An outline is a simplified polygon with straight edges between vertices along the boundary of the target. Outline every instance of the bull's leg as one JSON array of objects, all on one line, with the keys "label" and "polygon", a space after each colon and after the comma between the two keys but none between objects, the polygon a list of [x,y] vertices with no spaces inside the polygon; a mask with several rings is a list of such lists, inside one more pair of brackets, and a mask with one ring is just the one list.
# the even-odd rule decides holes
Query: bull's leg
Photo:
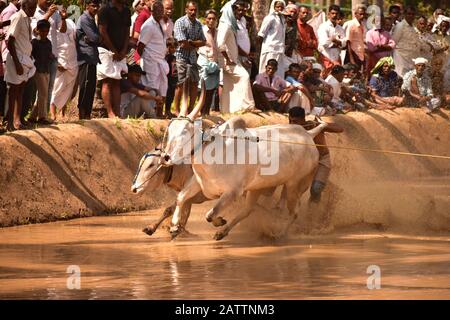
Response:
[{"label": "bull's leg", "polygon": [[291,219],[284,231],[284,234],[287,235],[290,228],[297,219],[298,217],[296,210],[297,205],[300,199],[303,194],[309,188],[313,175],[309,175],[304,178],[296,185],[286,185],[286,190],[287,206]]},{"label": "bull's leg", "polygon": [[172,220],[172,225],[170,231],[173,240],[180,232],[184,231],[183,230],[183,226],[180,222],[187,205],[188,205],[187,201],[191,199],[196,196],[200,191],[201,193],[201,188],[193,175],[183,189],[177,196],[177,205],[174,212]]},{"label": "bull's leg", "polygon": [[166,208],[163,213],[162,215],[157,222],[154,223],[149,225],[142,230],[145,233],[149,235],[152,235],[158,228],[161,223],[168,218],[173,214],[176,207],[176,203],[171,206]]},{"label": "bull's leg", "polygon": [[286,202],[290,218],[291,218],[286,227],[284,231],[284,235],[288,234],[289,229],[296,220],[298,216],[297,217],[296,210],[297,204],[299,199],[298,196],[299,195],[298,190],[295,186],[286,186]]},{"label": "bull's leg", "polygon": [[228,206],[236,199],[237,195],[236,191],[229,191],[231,192],[224,193],[219,199],[215,206],[207,212],[206,216],[206,220],[213,223],[213,225],[217,227],[222,226],[226,224],[226,219],[225,221],[222,217],[218,217],[219,212],[221,211]]},{"label": "bull's leg", "polygon": [[217,232],[214,237],[215,240],[220,240],[227,236],[234,226],[238,224],[241,221],[249,216],[260,195],[260,191],[248,191],[247,193],[245,206],[243,211],[236,216],[233,220],[220,231]]}]

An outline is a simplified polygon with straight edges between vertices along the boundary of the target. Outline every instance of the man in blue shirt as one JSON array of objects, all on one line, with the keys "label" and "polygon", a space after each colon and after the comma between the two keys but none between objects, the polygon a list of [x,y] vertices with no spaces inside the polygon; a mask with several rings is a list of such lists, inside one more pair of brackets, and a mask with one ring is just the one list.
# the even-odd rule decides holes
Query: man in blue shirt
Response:
[{"label": "man in blue shirt", "polygon": [[86,10],[80,17],[77,24],[77,49],[79,65],[79,85],[80,87],[78,101],[79,119],[90,119],[96,88],[96,66],[99,61],[98,46],[102,40],[97,26],[95,22],[95,16],[97,15],[100,5],[100,0],[86,0]]},{"label": "man in blue shirt", "polygon": [[196,19],[198,4],[193,1],[188,1],[185,8],[186,15],[180,18],[175,22],[174,29],[174,37],[179,44],[179,46],[175,54],[178,74],[178,83],[175,94],[175,102],[178,113],[182,91],[182,86],[185,81],[189,81],[189,93],[190,99],[189,106],[189,110],[191,110],[197,97],[197,89],[199,78],[199,72],[197,64],[197,49],[205,45],[206,41],[203,31],[202,24]]}]

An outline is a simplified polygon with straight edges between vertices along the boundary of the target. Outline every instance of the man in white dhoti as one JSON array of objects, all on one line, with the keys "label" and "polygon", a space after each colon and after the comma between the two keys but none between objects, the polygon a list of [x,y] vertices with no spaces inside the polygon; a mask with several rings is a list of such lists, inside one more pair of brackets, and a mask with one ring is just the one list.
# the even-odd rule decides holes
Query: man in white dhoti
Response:
[{"label": "man in white dhoti", "polygon": [[[270,7],[269,15],[266,16],[263,21],[258,36],[258,40],[261,45],[260,61],[259,66],[259,72],[261,73],[265,72],[265,68],[269,59],[275,59],[281,67],[284,65],[283,56],[284,58],[285,44],[286,24],[284,16],[282,15],[285,5],[285,1],[273,0]],[[284,78],[284,68],[278,68],[277,75]]]},{"label": "man in white dhoti", "polygon": [[57,110],[60,111],[63,117],[65,116],[66,104],[71,99],[76,83],[77,85],[78,66],[76,44],[76,25],[72,20],[68,19],[66,21],[67,29],[65,33],[57,32],[57,58],[58,66],[50,104],[50,112],[52,120],[56,120],[57,114]]},{"label": "man in white dhoti", "polygon": [[33,62],[30,57],[32,52],[30,19],[34,14],[37,5],[35,0],[23,0],[21,10],[15,13],[11,18],[11,23],[7,35],[8,51],[5,67],[5,74],[4,79],[7,83],[9,87],[8,95],[9,97],[8,104],[9,108],[8,113],[8,130],[12,131],[25,128],[21,122],[20,118],[22,106],[22,98],[25,84],[34,74],[36,70]]},{"label": "man in white dhoti", "polygon": [[420,55],[420,46],[417,45],[418,39],[418,35],[414,27],[414,23],[416,11],[414,7],[410,6],[405,8],[404,20],[395,25],[392,37],[396,44],[393,55],[396,73],[402,77],[410,70],[414,69],[413,59]]},{"label": "man in white dhoti", "polygon": [[[165,55],[167,50],[166,45],[166,38],[161,23],[164,13],[164,8],[161,2],[155,2],[152,7],[152,16],[143,24],[139,38],[138,52],[141,57],[140,64],[146,74],[142,79],[142,84],[147,87],[151,88],[157,95],[161,96],[165,99],[168,87],[168,80],[167,75],[169,72],[169,65],[165,59]],[[157,117],[162,117],[162,104],[156,105]]]},{"label": "man in white dhoti", "polygon": [[236,40],[236,33],[238,29],[237,21],[244,13],[245,6],[241,0],[236,1],[231,1],[225,5],[222,11],[222,16],[219,23],[217,40],[220,53],[219,58],[219,64],[223,70],[223,85],[222,94],[220,98],[220,108],[222,113],[233,113],[241,111],[251,111],[255,106],[250,83],[250,76],[239,60],[239,55],[238,46]]}]

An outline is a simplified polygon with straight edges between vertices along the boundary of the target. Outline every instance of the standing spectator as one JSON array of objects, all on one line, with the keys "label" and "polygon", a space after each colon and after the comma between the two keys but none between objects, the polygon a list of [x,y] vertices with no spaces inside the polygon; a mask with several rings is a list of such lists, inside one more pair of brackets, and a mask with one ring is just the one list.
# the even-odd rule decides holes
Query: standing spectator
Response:
[{"label": "standing spectator", "polygon": [[392,38],[390,31],[392,28],[392,19],[388,17],[384,18],[382,16],[381,20],[381,24],[380,28],[376,27],[368,31],[366,35],[366,42],[368,55],[367,68],[367,74],[370,74],[371,71],[375,66],[380,59],[385,57],[392,56],[393,49],[395,48],[395,42]]},{"label": "standing spectator", "polygon": [[347,53],[346,62],[350,62],[358,67],[359,71],[365,67],[365,42],[366,30],[364,21],[366,13],[366,5],[358,5],[354,13],[354,19],[350,20],[347,25],[346,34],[348,52]]},{"label": "standing spectator", "polygon": [[174,36],[177,41],[179,46],[176,52],[178,79],[178,84],[175,95],[175,101],[177,112],[179,112],[181,95],[182,95],[182,88],[185,81],[189,81],[189,105],[188,110],[191,110],[197,97],[197,88],[199,80],[199,72],[197,64],[197,49],[205,45],[207,40],[204,37],[202,24],[196,19],[198,7],[197,3],[194,1],[187,1],[185,8],[185,15],[176,21],[174,27]]},{"label": "standing spectator", "polygon": [[287,71],[292,63],[301,63],[301,58],[297,52],[298,42],[298,31],[297,27],[298,9],[297,5],[293,4],[290,4],[286,6],[284,14],[286,23],[285,46],[285,54],[283,58],[283,66],[279,66],[283,68],[283,74]]},{"label": "standing spectator", "polygon": [[[155,2],[152,7],[152,15],[144,24],[141,29],[138,48],[137,50],[141,57],[141,66],[146,74],[143,78],[143,85],[150,88],[153,95],[163,96],[164,101],[167,93],[168,85],[167,75],[169,72],[169,65],[165,59],[166,49],[166,43],[165,34],[162,28],[161,22],[164,14],[164,9],[161,2]],[[162,117],[162,104],[158,104],[156,107],[156,113],[158,117]]]},{"label": "standing spectator", "polygon": [[390,30],[391,32],[392,33],[395,27],[401,20],[402,10],[400,6],[396,5],[391,5],[388,10],[389,14],[389,16],[392,20],[392,29]]},{"label": "standing spectator", "polygon": [[423,57],[428,60],[431,61],[432,58],[433,42],[434,41],[433,36],[429,30],[428,32],[428,19],[424,16],[420,16],[417,20],[415,29],[418,35],[418,43],[416,44],[419,48],[419,56]]},{"label": "standing spectator", "polygon": [[163,1],[164,11],[163,21],[162,23],[163,29],[165,33],[166,39],[169,39],[173,37],[174,24],[172,20],[172,16],[174,7],[173,0],[165,0]]},{"label": "standing spectator", "polygon": [[86,0],[86,10],[80,17],[77,23],[77,52],[79,67],[78,79],[79,85],[78,107],[80,119],[90,119],[96,88],[96,76],[97,72],[96,67],[100,61],[99,59],[98,46],[101,42],[100,34],[97,26],[95,22],[95,18],[98,12],[100,6],[99,4],[100,0]]},{"label": "standing spectator", "polygon": [[252,65],[250,51],[251,53],[251,43],[249,35],[249,32],[247,28],[247,20],[245,16],[245,12],[247,11],[247,4],[243,2],[236,2],[237,11],[240,16],[242,11],[242,17],[236,20],[238,28],[236,35],[236,39],[238,47],[239,59],[241,63],[247,71],[251,74]]},{"label": "standing spectator", "polygon": [[[286,24],[285,19],[282,13],[285,7],[285,2],[281,1],[273,0],[271,4],[269,14],[264,18],[258,34],[258,41],[261,45],[261,49],[259,67],[259,72],[264,74],[267,63],[270,59],[274,59],[279,62],[280,65],[284,65],[283,59],[285,48],[285,44]],[[282,67],[276,72],[280,77],[284,78],[284,71]]]},{"label": "standing spectator", "polygon": [[219,76],[220,72],[218,64],[217,30],[217,13],[215,10],[211,9],[206,12],[205,23],[203,30],[206,41],[206,45],[199,48],[198,64],[200,69],[200,79],[205,81],[206,94],[204,107],[201,111],[202,115],[209,115],[214,93],[217,89],[219,85]]},{"label": "standing spectator", "polygon": [[335,5],[330,5],[328,12],[328,20],[322,24],[320,26],[318,30],[318,41],[319,39],[318,49],[322,56],[324,67],[325,67],[324,76],[328,75],[334,65],[341,65],[341,50],[346,47],[346,38],[344,29],[337,23],[337,19],[341,11],[339,6]]},{"label": "standing spectator", "polygon": [[174,100],[175,92],[177,86],[178,80],[178,76],[176,66],[176,60],[175,53],[177,48],[177,44],[175,39],[171,38],[167,40],[167,53],[165,58],[169,66],[168,83],[168,88],[165,103],[165,117],[169,119],[173,117],[173,115],[171,112],[171,107]]},{"label": "standing spectator", "polygon": [[298,51],[302,57],[314,56],[315,53],[318,47],[318,42],[313,28],[307,23],[310,18],[311,14],[311,9],[303,5],[301,5],[299,9],[299,16],[297,24],[298,30]]},{"label": "standing spectator", "polygon": [[8,51],[5,67],[5,80],[9,87],[8,96],[9,94],[8,107],[8,130],[13,130],[26,129],[21,122],[21,113],[23,93],[25,84],[34,74],[36,69],[31,58],[32,49],[31,40],[31,31],[30,18],[34,15],[37,5],[35,0],[22,0],[21,10],[14,14],[11,18],[11,24],[8,30],[7,39],[9,53]]},{"label": "standing spectator", "polygon": [[36,24],[36,31],[38,36],[32,40],[32,55],[36,69],[36,72],[34,76],[34,82],[35,80],[38,95],[36,104],[33,106],[29,121],[29,122],[34,123],[48,124],[51,123],[47,118],[47,104],[50,97],[48,94],[50,67],[51,62],[54,57],[52,50],[52,46],[51,42],[47,37],[50,27],[50,21],[43,19]]},{"label": "standing spectator", "polygon": [[243,66],[239,59],[239,49],[237,44],[236,35],[238,28],[237,21],[243,16],[245,7],[242,2],[238,0],[232,5],[233,1],[228,2],[223,9],[219,24],[217,40],[220,53],[219,59],[219,63],[223,71],[223,86],[222,93],[220,97],[220,105],[222,113],[233,113],[241,111],[249,111],[255,107],[250,82],[250,76]]},{"label": "standing spectator", "polygon": [[426,71],[426,68],[428,64],[428,60],[420,57],[413,60],[415,69],[411,70],[405,74],[403,83],[402,90],[405,95],[405,105],[411,107],[428,107],[428,113],[430,113],[437,109],[440,105],[440,99],[434,96],[431,80]]},{"label": "standing spectator", "polygon": [[[54,58],[50,62],[50,71],[49,76],[48,95],[49,99],[48,98],[47,108],[49,107],[50,101],[49,101],[52,94],[58,65],[57,58],[58,51],[57,32],[65,33],[67,29],[66,21],[67,13],[64,9],[58,12],[58,6],[50,0],[38,0],[38,5],[36,11],[32,20],[32,27],[35,28],[36,22],[43,19],[50,21],[50,28],[48,37],[51,42],[52,46],[52,51]],[[35,37],[38,34],[34,30]]]},{"label": "standing spectator", "polygon": [[[14,0],[10,1],[8,6],[0,13],[0,21],[2,21],[1,26],[3,30],[3,33],[7,33],[8,29],[7,25],[10,25],[6,22],[9,21],[13,14],[17,12],[20,8],[20,1],[18,0]],[[6,56],[8,51],[6,42],[7,41],[3,40],[1,42],[2,62],[3,64],[6,60]]]},{"label": "standing spectator", "polygon": [[396,44],[396,47],[393,54],[396,73],[402,77],[410,70],[414,68],[412,59],[418,57],[419,53],[419,48],[417,44],[418,36],[414,26],[415,15],[416,11],[414,7],[410,6],[405,9],[405,18],[394,27],[393,38]]},{"label": "standing spectator", "polygon": [[133,37],[134,27],[135,21],[139,14],[142,10],[144,6],[144,2],[141,0],[134,0],[132,4],[132,8],[134,11],[132,16],[131,17],[131,22],[130,35],[131,39]]},{"label": "standing spectator", "polygon": [[71,98],[77,83],[78,69],[76,42],[76,38],[77,28],[75,24],[72,20],[68,19],[66,21],[67,29],[65,33],[57,32],[58,50],[57,56],[58,68],[56,75],[55,82],[50,101],[50,109],[51,119],[55,122],[57,115],[57,110],[61,111],[61,116],[65,117],[66,105]]},{"label": "standing spectator", "polygon": [[[132,38],[134,43],[137,43],[140,35],[143,24],[147,21],[150,17],[152,13],[151,10],[152,6],[155,1],[156,0],[144,0],[143,2],[144,4],[138,16],[137,17],[135,22],[133,26],[133,34]],[[135,63],[139,64],[140,60],[140,56],[138,52],[138,50],[137,49],[134,53],[134,59]]]},{"label": "standing spectator", "polygon": [[102,43],[98,49],[100,63],[97,67],[97,76],[98,80],[103,80],[102,85],[102,98],[108,114],[108,117],[112,118],[119,116],[120,102],[120,81],[122,74],[127,72],[126,57],[128,49],[129,35],[129,31],[131,23],[131,14],[129,10],[126,6],[126,0],[112,0],[101,8],[98,15],[98,22]]},{"label": "standing spectator", "polygon": [[450,93],[450,35],[448,32],[450,28],[450,18],[442,15],[439,15],[437,21],[437,28],[433,35],[434,40],[433,45],[433,52],[434,52],[431,71],[432,71],[433,89],[435,94],[443,96]]}]

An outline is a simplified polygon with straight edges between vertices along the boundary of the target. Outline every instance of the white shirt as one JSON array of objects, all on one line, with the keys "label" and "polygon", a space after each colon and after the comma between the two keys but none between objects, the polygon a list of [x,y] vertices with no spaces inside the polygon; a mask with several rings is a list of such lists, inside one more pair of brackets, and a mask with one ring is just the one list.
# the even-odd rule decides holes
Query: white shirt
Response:
[{"label": "white shirt", "polygon": [[[328,20],[319,26],[318,33],[318,50],[327,58],[333,61],[340,61],[340,55],[341,51],[346,45],[346,37],[344,29],[339,25],[334,26],[330,20]],[[333,37],[341,41],[341,46],[337,48],[331,40]]]},{"label": "white shirt", "polygon": [[242,50],[248,54],[249,52],[250,54],[251,44],[248,32],[246,25],[246,20],[244,17],[240,20],[237,20],[238,30],[236,34],[236,40],[238,45]]},{"label": "white shirt", "polygon": [[57,59],[59,65],[66,69],[73,69],[78,66],[76,44],[76,25],[72,20],[68,19],[66,21],[67,26],[67,30],[65,33],[57,32],[57,44],[58,42],[57,48],[58,52]]},{"label": "white shirt", "polygon": [[286,25],[284,17],[273,13],[265,17],[263,21],[258,35],[264,39],[262,44],[261,53],[271,52],[284,53],[285,49],[285,41]]},{"label": "white shirt", "polygon": [[325,82],[330,85],[333,89],[333,95],[332,102],[337,103],[341,101],[340,97],[341,93],[341,84],[333,75],[329,75],[326,79]]},{"label": "white shirt", "polygon": [[[52,44],[52,52],[56,58],[57,56],[57,51],[58,53],[57,44],[57,32],[61,27],[62,20],[58,10],[54,12],[54,13],[49,19],[50,24],[50,28],[49,32],[48,37]],[[33,30],[35,29],[38,21],[43,19],[43,18],[46,13],[38,6],[33,17],[31,21],[31,25]]]},{"label": "white shirt", "polygon": [[162,28],[161,24],[156,21],[152,15],[142,26],[141,31],[139,37],[139,42],[145,44],[145,47],[142,56],[143,59],[150,58],[156,60],[164,60],[166,53],[167,49],[166,44],[166,38]]},{"label": "white shirt", "polygon": [[32,52],[30,19],[22,9],[15,13],[11,18],[11,23],[8,29],[7,36],[7,40],[12,35],[15,39],[15,48],[17,53],[30,57]]},{"label": "white shirt", "polygon": [[166,39],[173,38],[174,24],[172,20],[172,19],[169,18],[166,24],[163,18],[160,23],[161,23],[163,30],[165,33]]},{"label": "white shirt", "polygon": [[216,62],[218,61],[218,57],[219,51],[217,45],[217,35],[218,31],[217,29],[213,30],[215,31],[214,36],[212,35],[211,30],[207,25],[203,25],[203,33],[205,37],[206,41],[206,45],[201,47],[198,49],[198,53],[201,54],[207,58],[208,60]]}]

